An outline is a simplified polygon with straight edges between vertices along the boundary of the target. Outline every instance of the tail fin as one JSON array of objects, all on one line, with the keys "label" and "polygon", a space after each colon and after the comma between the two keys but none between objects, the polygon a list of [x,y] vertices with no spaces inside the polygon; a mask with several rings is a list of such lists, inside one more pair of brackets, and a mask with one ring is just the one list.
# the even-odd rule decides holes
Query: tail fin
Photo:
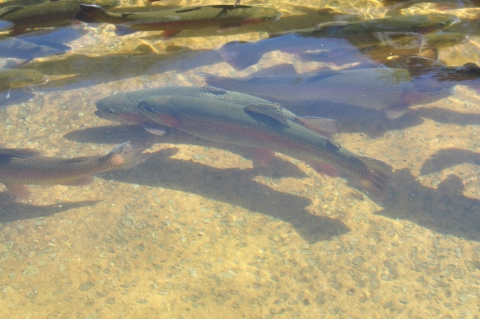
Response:
[{"label": "tail fin", "polygon": [[106,10],[100,6],[92,4],[82,4],[80,5],[80,9],[75,15],[75,19],[88,23],[91,23],[102,22],[101,18],[106,16]]},{"label": "tail fin", "polygon": [[234,41],[224,44],[218,51],[225,61],[236,70],[240,71],[250,66],[257,64],[262,57],[264,52],[259,52],[252,47],[254,47],[254,43],[247,42],[243,41]]},{"label": "tail fin", "polygon": [[141,153],[150,146],[149,144],[133,143],[129,142],[125,142],[117,146],[109,153],[104,157],[113,163],[115,169],[126,168],[132,168],[142,163],[149,158],[153,154],[149,153]]},{"label": "tail fin", "polygon": [[368,190],[375,195],[380,197],[383,195],[387,188],[392,175],[392,166],[386,163],[379,160],[367,157],[359,157],[367,167],[370,173],[368,177],[361,182],[366,188]]}]

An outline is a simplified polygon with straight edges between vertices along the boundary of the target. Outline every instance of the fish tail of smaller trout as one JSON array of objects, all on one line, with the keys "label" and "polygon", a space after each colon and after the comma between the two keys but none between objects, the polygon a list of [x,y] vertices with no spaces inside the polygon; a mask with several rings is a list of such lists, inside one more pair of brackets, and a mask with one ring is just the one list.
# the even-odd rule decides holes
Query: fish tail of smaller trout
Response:
[{"label": "fish tail of smaller trout", "polygon": [[130,168],[134,167],[142,163],[149,158],[153,154],[149,153],[141,153],[149,146],[144,144],[138,144],[130,142],[126,142],[117,146],[109,153],[103,158],[112,165],[111,170],[117,169]]},{"label": "fish tail of smaller trout", "polygon": [[392,175],[392,166],[386,163],[376,159],[367,157],[359,156],[358,158],[363,162],[367,169],[368,173],[361,177],[361,181],[365,188],[375,195],[381,197],[384,193],[389,184],[390,179]]},{"label": "fish tail of smaller trout", "polygon": [[75,15],[75,19],[77,19],[83,22],[90,23],[101,22],[105,20],[108,16],[105,9],[100,6],[92,4],[82,4],[80,5],[80,9]]}]

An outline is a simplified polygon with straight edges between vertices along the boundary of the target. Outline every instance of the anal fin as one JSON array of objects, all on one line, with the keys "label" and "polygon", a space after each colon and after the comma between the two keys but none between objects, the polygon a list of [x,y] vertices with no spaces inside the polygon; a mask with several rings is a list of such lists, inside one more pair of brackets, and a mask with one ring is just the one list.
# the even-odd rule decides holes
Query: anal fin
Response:
[{"label": "anal fin", "polygon": [[271,150],[259,148],[254,148],[253,151],[253,155],[255,162],[264,167],[268,167],[273,159],[276,157],[275,152]]},{"label": "anal fin", "polygon": [[314,170],[323,175],[326,175],[332,177],[338,177],[340,171],[336,168],[327,164],[313,161],[309,161],[307,162]]}]

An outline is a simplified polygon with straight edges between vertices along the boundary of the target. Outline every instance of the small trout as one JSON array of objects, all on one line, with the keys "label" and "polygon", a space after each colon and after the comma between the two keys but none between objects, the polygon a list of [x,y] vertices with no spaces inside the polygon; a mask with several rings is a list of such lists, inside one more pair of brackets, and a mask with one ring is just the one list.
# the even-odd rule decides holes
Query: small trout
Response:
[{"label": "small trout", "polygon": [[374,159],[355,155],[335,142],[324,138],[319,134],[281,115],[278,109],[272,109],[263,105],[254,105],[245,106],[233,103],[200,97],[179,97],[157,96],[141,100],[137,106],[139,111],[158,123],[179,129],[196,136],[210,140],[281,153],[307,162],[315,169],[331,176],[336,176],[340,168],[358,177],[366,188],[374,194],[379,196],[383,194],[388,184],[392,171],[392,167],[384,162]]},{"label": "small trout", "polygon": [[47,83],[49,78],[48,76],[39,71],[31,69],[0,69],[0,91],[4,91],[9,89],[20,88],[43,84]]},{"label": "small trout", "polygon": [[243,25],[254,24],[268,21],[277,20],[280,16],[280,12],[272,8],[261,7],[222,5],[191,7],[141,12],[108,12],[98,5],[81,5],[80,10],[75,17],[79,20],[89,23],[108,23],[115,24],[117,35],[124,35],[139,31],[152,31],[165,30],[162,35],[165,38],[171,38],[183,30],[188,30],[212,27],[219,27],[219,30],[242,26]]},{"label": "small trout", "polygon": [[41,3],[36,5],[25,6],[18,5],[6,7],[0,9],[0,20],[8,21],[14,24],[7,30],[11,30],[11,34],[21,34],[27,29],[43,28],[69,25],[74,19],[74,15],[79,9],[80,4],[87,3],[95,3],[103,6],[104,7],[112,7],[118,5],[119,1],[115,0],[53,0]]},{"label": "small trout", "polygon": [[132,167],[146,160],[151,154],[142,152],[146,147],[132,144],[128,142],[117,146],[111,152],[104,156],[96,156],[69,158],[71,159],[40,156],[38,151],[27,149],[0,149],[0,183],[5,184],[8,189],[14,194],[21,198],[28,198],[28,190],[25,185],[66,185],[79,186],[89,184],[92,180],[91,175],[99,173]]}]

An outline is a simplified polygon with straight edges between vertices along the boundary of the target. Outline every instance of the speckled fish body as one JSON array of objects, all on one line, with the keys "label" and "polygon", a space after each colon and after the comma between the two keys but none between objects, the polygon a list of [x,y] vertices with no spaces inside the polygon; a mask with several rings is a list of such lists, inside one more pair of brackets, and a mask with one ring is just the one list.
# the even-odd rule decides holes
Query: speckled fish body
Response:
[{"label": "speckled fish body", "polygon": [[237,104],[213,99],[194,97],[179,97],[157,96],[141,100],[137,106],[142,113],[161,124],[177,128],[196,136],[215,141],[275,151],[309,163],[312,165],[323,164],[347,171],[360,179],[365,187],[377,195],[382,194],[386,187],[391,174],[392,166],[377,160],[358,156],[350,152],[335,142],[324,138],[317,133],[288,119],[280,121],[275,117],[270,117],[267,112],[258,113],[258,107],[252,106],[244,106]]},{"label": "speckled fish body", "polygon": [[90,179],[92,174],[132,167],[145,160],[150,155],[141,153],[146,147],[131,144],[127,142],[119,145],[113,149],[110,153],[104,156],[95,156],[71,158],[69,159],[65,158],[45,157],[40,155],[34,151],[30,150],[0,149],[0,183],[5,184],[8,188],[17,189],[19,185],[83,185]]},{"label": "speckled fish body", "polygon": [[34,28],[42,28],[69,25],[74,19],[74,15],[79,9],[80,4],[85,3],[97,3],[105,7],[112,7],[118,4],[118,0],[100,0],[96,1],[88,0],[59,0],[44,2],[36,5],[26,6],[11,6],[0,9],[0,20],[8,21],[13,23],[13,27],[7,28],[17,34],[22,33],[25,29]]},{"label": "speckled fish body", "polygon": [[31,69],[0,69],[0,91],[16,88],[20,88],[43,84],[48,82],[48,76],[39,71]]},{"label": "speckled fish body", "polygon": [[170,87],[164,87],[147,89],[121,93],[114,94],[100,99],[95,102],[97,110],[95,114],[100,117],[109,120],[129,124],[137,124],[145,122],[150,122],[149,118],[140,113],[136,107],[139,100],[152,96],[174,96],[205,97],[244,105],[253,104],[264,104],[273,103],[267,100],[246,94],[209,86],[203,87],[172,86]]},{"label": "speckled fish body", "polygon": [[[413,48],[417,48],[421,45],[422,39],[420,35],[445,29],[460,21],[457,16],[440,14],[432,14],[430,15],[417,15],[347,22],[334,22],[321,24],[314,29],[301,30],[275,35],[269,38],[255,42],[242,42],[236,41],[227,43],[218,50],[226,62],[236,69],[241,70],[257,63],[265,53],[277,50],[288,53],[299,53],[314,50],[353,50],[383,45],[395,46],[400,40],[404,47],[405,39],[410,40]],[[412,42],[412,38],[417,40]]]},{"label": "speckled fish body", "polygon": [[[236,90],[268,99],[280,100],[293,102],[306,101],[325,101],[373,109],[386,109],[388,118],[395,118],[402,115],[408,106],[427,104],[449,96],[454,93],[454,85],[450,83],[442,84],[420,79],[412,79],[408,70],[397,68],[372,68],[368,69],[362,69],[334,71],[323,71],[315,73],[295,74],[268,76],[257,76],[241,78],[231,78],[206,75],[206,82],[210,85],[230,90]],[[401,112],[395,115],[394,110]]]},{"label": "speckled fish body", "polygon": [[131,33],[137,31],[145,31],[168,30],[171,37],[176,32],[184,30],[212,27],[228,28],[274,20],[278,19],[280,15],[278,11],[272,8],[262,7],[223,5],[190,7],[141,12],[108,12],[99,6],[95,5],[81,5],[81,10],[76,14],[76,18],[85,22],[110,23],[117,25],[117,34],[119,35]]}]

